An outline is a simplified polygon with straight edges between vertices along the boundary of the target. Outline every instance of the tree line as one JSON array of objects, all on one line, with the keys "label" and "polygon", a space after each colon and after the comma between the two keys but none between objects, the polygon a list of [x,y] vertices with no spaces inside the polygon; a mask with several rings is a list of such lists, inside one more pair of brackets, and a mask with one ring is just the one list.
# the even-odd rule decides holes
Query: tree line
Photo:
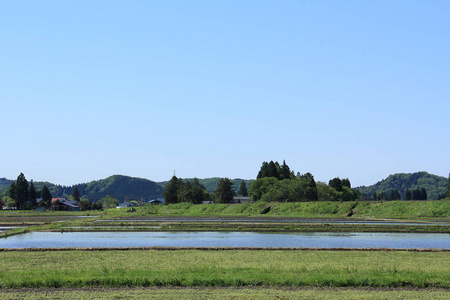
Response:
[{"label": "tree line", "polygon": [[[229,203],[233,202],[234,196],[235,194],[232,181],[228,178],[220,178],[214,193],[209,193],[196,177],[192,181],[180,179],[174,175],[168,183],[163,191],[163,195],[166,204],[169,204],[185,202],[196,204],[200,204],[206,201],[213,201],[217,203]],[[247,196],[248,194],[245,182],[242,180],[237,194],[240,196]]]},{"label": "tree line", "polygon": [[383,191],[379,193],[373,192],[369,200],[375,200],[373,201],[380,200],[390,201],[401,200],[426,200],[428,199],[427,192],[425,188],[421,188],[419,189],[415,189],[411,190],[407,189],[404,192],[404,197],[401,195],[399,190],[395,189],[394,189],[390,191]]}]

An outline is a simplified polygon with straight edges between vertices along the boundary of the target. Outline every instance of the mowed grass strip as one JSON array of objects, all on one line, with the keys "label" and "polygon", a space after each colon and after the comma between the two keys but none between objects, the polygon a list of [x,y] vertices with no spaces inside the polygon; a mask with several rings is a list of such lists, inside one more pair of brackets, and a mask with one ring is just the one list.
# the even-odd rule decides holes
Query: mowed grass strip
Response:
[{"label": "mowed grass strip", "polygon": [[73,287],[135,287],[164,286],[195,287],[227,287],[260,286],[297,287],[302,286],[325,287],[387,287],[450,288],[450,259],[447,252],[369,251],[340,251],[238,250],[225,251],[191,250],[165,250],[91,251],[72,250],[68,251],[58,251],[0,252],[0,288],[50,288]]},{"label": "mowed grass strip", "polygon": [[388,299],[392,300],[399,299],[422,299],[427,300],[432,299],[436,300],[443,299],[447,300],[450,292],[442,289],[435,290],[425,289],[404,290],[406,289],[388,289],[382,290],[378,289],[316,288],[281,288],[259,287],[257,288],[118,288],[71,289],[17,290],[0,291],[0,299],[26,299],[30,300],[37,299],[137,299],[245,299],[319,299],[323,300],[334,299]]}]

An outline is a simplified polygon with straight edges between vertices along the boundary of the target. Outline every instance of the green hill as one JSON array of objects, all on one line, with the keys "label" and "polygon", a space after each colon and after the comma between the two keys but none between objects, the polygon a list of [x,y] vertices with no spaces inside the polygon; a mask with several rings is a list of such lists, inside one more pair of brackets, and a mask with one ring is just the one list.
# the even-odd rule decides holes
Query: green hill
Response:
[{"label": "green hill", "polygon": [[[96,201],[108,195],[122,202],[128,197],[134,200],[143,200],[147,201],[159,197],[161,197],[163,189],[160,185],[155,182],[145,179],[118,175],[114,175],[104,179],[90,182],[86,184],[76,185],[82,197],[85,195],[90,201]],[[71,190],[75,187],[74,185]]]},{"label": "green hill", "polygon": [[354,189],[369,197],[375,192],[378,194],[385,192],[389,194],[394,189],[398,190],[403,198],[406,189],[412,190],[425,188],[429,199],[434,200],[439,198],[439,195],[445,194],[447,190],[448,179],[444,177],[431,174],[424,172],[408,173],[400,173],[391,175],[371,186],[365,186],[357,187]]},{"label": "green hill", "polygon": [[[67,187],[67,186],[56,185],[48,182],[34,182],[36,190],[41,190],[45,183],[54,197],[69,197],[72,193],[75,187],[77,187],[82,198],[86,198],[94,202],[108,195],[122,202],[128,197],[134,200],[145,200],[147,201],[162,196],[163,187],[157,183],[146,179],[130,177],[121,175],[114,175],[104,179],[75,185]],[[7,190],[11,181],[6,179],[0,179],[0,191],[3,196]]]}]

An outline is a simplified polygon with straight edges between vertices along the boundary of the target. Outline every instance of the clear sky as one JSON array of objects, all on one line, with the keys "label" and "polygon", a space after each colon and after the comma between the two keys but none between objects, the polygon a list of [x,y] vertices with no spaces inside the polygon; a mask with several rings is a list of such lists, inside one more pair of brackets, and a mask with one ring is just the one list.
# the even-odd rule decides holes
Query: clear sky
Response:
[{"label": "clear sky", "polygon": [[447,177],[450,170],[450,1],[381,0],[373,1],[328,0],[294,1],[235,0],[173,1],[20,0],[0,2],[0,177],[15,179],[22,171],[28,180],[45,181],[68,185],[102,179],[116,173],[158,181],[169,180],[175,170],[178,177],[221,177],[254,179],[263,161],[285,161],[296,172],[311,172],[317,181],[327,181],[334,177],[349,178],[353,186],[371,185],[393,173],[425,171]]}]

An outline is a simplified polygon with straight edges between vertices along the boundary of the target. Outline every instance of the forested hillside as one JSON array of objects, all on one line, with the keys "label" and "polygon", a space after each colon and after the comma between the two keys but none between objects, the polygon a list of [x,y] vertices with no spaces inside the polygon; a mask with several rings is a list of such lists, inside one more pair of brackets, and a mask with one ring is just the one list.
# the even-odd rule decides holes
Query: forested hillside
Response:
[{"label": "forested hillside", "polygon": [[70,195],[74,187],[76,186],[80,193],[81,197],[85,196],[92,201],[96,201],[108,195],[112,196],[122,202],[127,197],[134,200],[138,200],[147,201],[159,197],[161,197],[163,189],[160,185],[155,182],[145,179],[118,175],[114,175],[105,179],[77,185],[71,187],[67,194]]},{"label": "forested hillside", "polygon": [[431,174],[424,172],[418,172],[414,173],[400,173],[391,175],[377,183],[371,186],[361,186],[354,189],[372,199],[374,192],[378,195],[384,193],[389,195],[392,191],[397,190],[400,194],[402,199],[405,199],[405,194],[407,190],[411,191],[425,189],[427,194],[427,198],[433,200],[442,198],[446,195],[447,191],[448,179],[444,177]]},{"label": "forested hillside", "polygon": [[[76,186],[80,194],[81,198],[86,198],[93,202],[95,202],[108,195],[122,202],[128,197],[133,200],[143,200],[147,201],[162,196],[163,187],[159,184],[146,179],[118,175],[114,175],[105,179],[79,184],[72,186],[65,186],[57,185],[47,182],[33,182],[37,191],[43,190],[42,189],[45,184],[50,191],[53,197],[64,197],[68,198],[72,193]],[[1,196],[5,194],[12,180],[2,179],[0,179],[0,190]]]}]

